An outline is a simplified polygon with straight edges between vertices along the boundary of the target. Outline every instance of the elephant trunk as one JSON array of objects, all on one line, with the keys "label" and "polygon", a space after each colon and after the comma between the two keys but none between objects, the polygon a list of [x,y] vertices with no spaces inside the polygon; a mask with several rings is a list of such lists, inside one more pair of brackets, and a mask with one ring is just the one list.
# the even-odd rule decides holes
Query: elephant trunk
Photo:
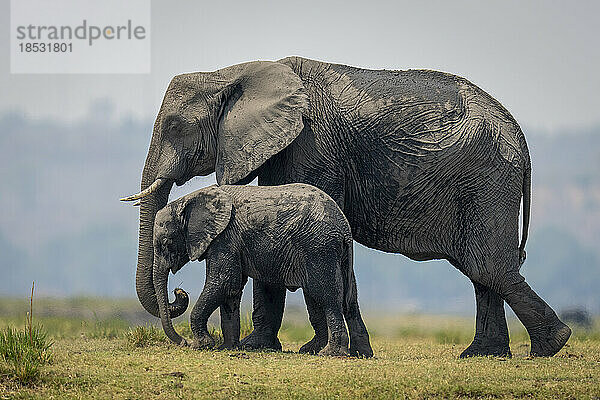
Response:
[{"label": "elephant trunk", "polygon": [[[154,256],[153,241],[153,230],[156,213],[167,204],[168,198],[172,185],[172,181],[163,182],[160,187],[140,200],[140,213],[138,257],[136,275],[136,290],[138,298],[144,309],[154,316],[159,318],[159,313],[155,290],[153,283],[153,261]],[[152,142],[142,176],[142,182],[141,187],[142,191],[150,187],[156,180],[156,157],[153,149],[157,146]]]},{"label": "elephant trunk", "polygon": [[169,269],[160,267],[156,259],[154,260],[153,277],[154,287],[162,326],[167,337],[173,342],[178,345],[186,345],[187,343],[175,330],[173,326],[169,309],[167,290],[167,284]]},{"label": "elephant trunk", "polygon": [[174,289],[175,300],[171,303],[169,303],[169,315],[174,318],[183,314],[186,310],[189,304],[189,296],[186,291],[181,288]]}]

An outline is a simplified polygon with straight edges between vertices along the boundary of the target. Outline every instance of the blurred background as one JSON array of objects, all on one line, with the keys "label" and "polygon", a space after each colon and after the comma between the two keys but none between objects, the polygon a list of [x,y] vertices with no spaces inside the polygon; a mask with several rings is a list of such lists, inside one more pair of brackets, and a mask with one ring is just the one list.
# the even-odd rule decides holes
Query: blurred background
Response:
[{"label": "blurred background", "polygon": [[[533,162],[532,222],[523,273],[534,289],[557,310],[578,307],[600,314],[600,54],[599,2],[497,1],[430,1],[426,2],[342,1],[323,2],[310,0],[301,2],[237,2],[153,1],[151,29],[151,74],[53,75],[11,75],[8,56],[0,60],[0,298],[26,298],[35,279],[37,296],[61,298],[86,297],[135,298],[134,284],[137,247],[138,209],[117,201],[121,197],[137,191],[155,117],[170,79],[178,73],[208,71],[251,60],[274,60],[292,55],[374,69],[428,68],[464,76],[499,100],[516,118],[526,134]],[[471,315],[475,306],[473,288],[467,278],[445,261],[413,262],[400,255],[387,254],[355,245],[355,263],[361,307],[367,310]],[[180,285],[196,297],[204,282],[204,263],[192,263],[170,279],[170,288]],[[9,54],[9,1],[2,0],[0,11],[0,51]],[[196,178],[171,193],[172,199],[214,182],[214,177]],[[303,304],[300,292],[288,296],[289,304]],[[249,303],[251,291],[247,286],[244,299]]]}]

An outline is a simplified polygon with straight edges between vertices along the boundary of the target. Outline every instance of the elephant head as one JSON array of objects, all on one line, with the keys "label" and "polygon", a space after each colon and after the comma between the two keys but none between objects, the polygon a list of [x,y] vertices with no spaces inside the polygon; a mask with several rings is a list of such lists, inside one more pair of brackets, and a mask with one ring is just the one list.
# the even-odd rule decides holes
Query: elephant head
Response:
[{"label": "elephant head", "polygon": [[303,128],[302,113],[306,109],[308,100],[301,80],[288,66],[274,62],[250,62],[207,73],[192,73],[180,75],[173,78],[167,90],[155,123],[152,138],[143,170],[140,193],[123,199],[127,201],[140,199],[139,245],[136,278],[136,287],[138,298],[145,309],[154,316],[158,316],[158,307],[155,295],[152,274],[153,257],[152,240],[155,215],[166,204],[173,183],[180,185],[196,175],[207,175],[215,171],[218,184],[235,184],[253,172],[267,160],[290,144],[298,135]]},{"label": "elephant head", "polygon": [[[176,301],[172,304],[168,304],[167,290],[168,272],[175,273],[189,261],[202,260],[209,245],[228,225],[231,217],[232,209],[232,203],[229,195],[214,185],[195,192],[167,205],[156,214],[154,226],[154,237],[153,282],[161,320],[165,333],[174,343],[179,344],[185,343],[182,337],[174,330],[171,319],[174,315],[175,305],[182,296],[187,301],[187,294],[181,289],[175,289]],[[185,309],[177,311],[183,313]]]}]

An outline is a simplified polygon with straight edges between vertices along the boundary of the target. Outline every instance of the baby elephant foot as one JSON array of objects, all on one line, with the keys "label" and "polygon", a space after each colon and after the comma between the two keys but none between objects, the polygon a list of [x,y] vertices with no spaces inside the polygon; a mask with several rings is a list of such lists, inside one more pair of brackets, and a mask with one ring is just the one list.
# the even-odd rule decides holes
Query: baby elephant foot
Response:
[{"label": "baby elephant foot", "polygon": [[278,338],[270,333],[266,333],[255,330],[244,338],[240,343],[240,347],[245,349],[252,350],[269,349],[278,351],[282,351],[282,346]]},{"label": "baby elephant foot", "polygon": [[350,345],[350,350],[349,352],[351,356],[363,357],[368,358],[373,357],[373,351],[370,344],[368,337],[364,338],[356,338],[356,337],[351,340]]},{"label": "baby elephant foot", "polygon": [[310,341],[305,344],[299,349],[299,353],[318,354],[327,344],[327,337],[318,337],[316,334]]},{"label": "baby elephant foot", "polygon": [[328,343],[318,354],[320,356],[328,356],[332,357],[349,356],[349,354],[348,349],[342,346],[332,346]]},{"label": "baby elephant foot", "polygon": [[567,342],[571,334],[571,330],[568,326],[557,319],[553,325],[545,329],[530,334],[531,342],[531,356],[542,357],[549,357],[555,355]]},{"label": "baby elephant foot", "polygon": [[203,335],[195,338],[194,339],[191,345],[192,348],[198,350],[208,349],[213,348],[215,344],[214,340],[210,334],[207,333]]}]

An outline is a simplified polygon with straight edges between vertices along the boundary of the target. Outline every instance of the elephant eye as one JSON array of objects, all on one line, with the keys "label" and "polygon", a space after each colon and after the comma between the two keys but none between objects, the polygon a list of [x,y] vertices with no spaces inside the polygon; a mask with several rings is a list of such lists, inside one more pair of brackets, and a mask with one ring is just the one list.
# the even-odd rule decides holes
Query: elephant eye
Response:
[{"label": "elephant eye", "polygon": [[172,121],[169,125],[168,129],[170,133],[174,134],[179,132],[181,129],[181,125],[179,121]]},{"label": "elephant eye", "polygon": [[176,134],[180,132],[182,128],[182,124],[178,117],[168,117],[164,122],[164,129],[165,133],[170,134],[168,135]]}]

